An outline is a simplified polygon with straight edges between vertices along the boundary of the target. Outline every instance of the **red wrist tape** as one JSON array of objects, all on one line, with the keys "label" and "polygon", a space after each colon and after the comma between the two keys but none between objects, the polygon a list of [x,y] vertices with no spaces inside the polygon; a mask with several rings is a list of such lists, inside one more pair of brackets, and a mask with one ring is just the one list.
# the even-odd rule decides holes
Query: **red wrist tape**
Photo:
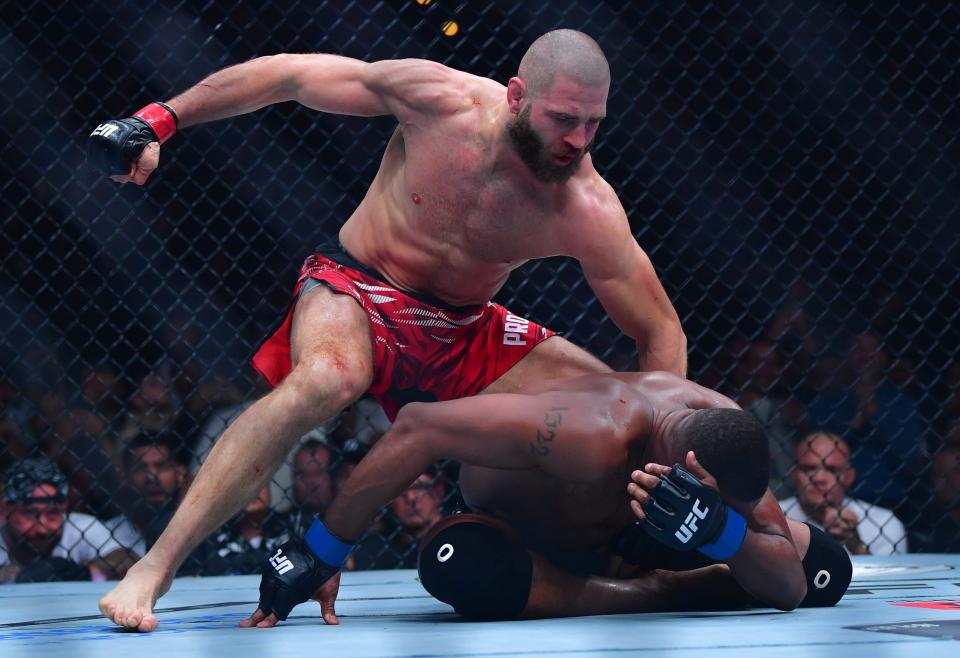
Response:
[{"label": "red wrist tape", "polygon": [[161,144],[168,140],[176,132],[178,120],[175,113],[168,107],[163,104],[154,101],[136,112],[133,116],[140,118],[147,122],[153,129],[157,135],[158,139]]}]

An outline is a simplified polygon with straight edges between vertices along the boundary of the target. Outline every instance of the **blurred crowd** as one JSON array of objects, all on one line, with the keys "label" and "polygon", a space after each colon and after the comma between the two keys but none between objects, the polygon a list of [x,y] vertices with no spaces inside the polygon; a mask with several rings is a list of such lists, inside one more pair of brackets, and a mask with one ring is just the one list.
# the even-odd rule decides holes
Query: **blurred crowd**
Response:
[{"label": "blurred crowd", "polygon": [[[804,302],[809,296],[799,285],[766,328],[752,336],[734,336],[696,380],[731,396],[766,426],[771,448],[771,486],[786,515],[817,524],[843,543],[850,553],[879,555],[912,552],[960,552],[960,361],[945,363],[924,379],[907,331],[889,319],[898,300],[883,300],[871,321],[853,330],[824,332],[810,321]],[[168,358],[134,377],[123,365],[104,360],[73,373],[59,369],[56,348],[33,345],[23,360],[32,365],[28,377],[0,380],[0,582],[116,579],[147,551],[165,527],[206,456],[226,427],[263,391],[249,391],[187,359]],[[190,555],[179,575],[257,574],[263,556],[293,533],[303,533],[315,514],[322,514],[356,464],[390,425],[375,401],[365,398],[299,440],[269,486]],[[385,508],[348,558],[347,569],[413,568],[419,541],[431,524],[452,510],[456,497],[456,464],[441,464],[422,475]],[[627,370],[633,358],[627,355],[616,364]]]}]

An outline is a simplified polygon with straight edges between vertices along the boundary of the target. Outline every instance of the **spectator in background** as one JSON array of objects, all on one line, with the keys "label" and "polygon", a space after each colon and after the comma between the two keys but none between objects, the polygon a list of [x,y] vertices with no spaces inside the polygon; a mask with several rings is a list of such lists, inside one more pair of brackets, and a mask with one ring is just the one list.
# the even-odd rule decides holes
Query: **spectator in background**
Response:
[{"label": "spectator in background", "polygon": [[950,443],[933,455],[928,474],[928,481],[934,498],[925,508],[921,517],[911,533],[911,542],[916,552],[948,553],[960,553],[960,432],[953,435],[955,442]]},{"label": "spectator in background", "polygon": [[91,514],[99,518],[110,518],[119,512],[116,503],[118,488],[117,473],[112,459],[103,449],[101,442],[88,433],[78,433],[68,439],[64,445],[64,449],[55,461],[68,480],[70,487],[68,498],[68,509]]},{"label": "spectator in background", "polygon": [[771,477],[770,488],[779,500],[795,493],[790,476],[795,460],[794,447],[798,430],[802,425],[804,413],[802,407],[783,383],[787,377],[784,360],[777,346],[767,339],[762,338],[751,342],[744,339],[734,342],[731,351],[734,357],[732,376],[735,388],[729,395],[738,402],[744,410],[750,412],[764,428],[769,440]]},{"label": "spectator in background", "polygon": [[851,464],[850,447],[838,436],[828,432],[817,431],[807,435],[796,446],[796,467],[792,475],[797,495],[779,502],[786,516],[804,522],[810,522],[822,528],[854,555],[872,554],[883,555],[906,553],[908,549],[904,526],[890,510],[861,501],[847,495],[856,478],[856,470]]},{"label": "spectator in background", "polygon": [[145,375],[140,381],[136,390],[130,400],[128,412],[119,431],[119,444],[120,454],[123,455],[126,442],[143,433],[160,434],[174,431],[179,420],[180,402],[165,368],[160,368]]},{"label": "spectator in background", "polygon": [[917,503],[906,501],[910,498],[927,495],[914,487],[925,436],[925,428],[915,401],[899,390],[886,376],[890,360],[879,336],[869,331],[853,336],[844,367],[832,368],[823,390],[816,394],[808,406],[808,420],[811,426],[845,437],[853,452],[853,464],[861,475],[851,490],[854,495],[869,502],[894,508],[909,517]]},{"label": "spectator in background", "polygon": [[0,379],[0,474],[17,460],[25,458],[29,456],[33,447],[24,435],[23,430],[26,424],[28,415],[25,410],[23,402],[19,396],[16,386],[10,380]]},{"label": "spectator in background", "polygon": [[128,397],[128,393],[125,380],[112,365],[105,363],[82,368],[80,379],[80,398],[70,407],[70,413],[77,428],[100,439],[102,448],[110,454],[119,469],[121,456],[115,452],[116,438],[124,418],[124,406]]},{"label": "spectator in background", "polygon": [[[185,464],[179,461],[180,444],[169,434],[141,433],[128,442],[123,453],[124,473],[124,492],[121,496],[122,513],[106,521],[106,525],[120,544],[135,553],[138,558],[143,556],[160,534],[175,511],[185,491],[187,470]],[[184,563],[190,570],[191,559]]]},{"label": "spectator in background", "polygon": [[323,515],[334,498],[333,479],[332,474],[338,463],[334,451],[327,443],[311,438],[302,443],[296,450],[292,459],[293,469],[293,499],[294,507],[289,517],[288,526],[295,532],[304,533],[312,523],[314,515]]},{"label": "spectator in background", "polygon": [[444,502],[447,495],[447,486],[439,470],[432,469],[417,478],[404,492],[390,503],[381,518],[382,524],[380,531],[370,531],[358,542],[347,563],[347,570],[389,569],[394,568],[411,569],[417,567],[419,543],[431,527],[444,516]]},{"label": "spectator in background", "polygon": [[823,339],[817,331],[818,322],[826,310],[818,309],[811,313],[810,308],[823,295],[814,295],[806,282],[798,278],[792,282],[786,292],[782,305],[770,324],[767,335],[771,341],[783,347],[800,370],[806,371],[812,366],[821,350]]},{"label": "spectator in background", "polygon": [[270,488],[268,484],[260,492],[236,517],[222,527],[220,531],[213,536],[205,559],[202,574],[206,576],[248,574],[260,574],[264,557],[289,538],[290,530],[280,517],[270,509],[271,497]]},{"label": "spectator in background", "polygon": [[135,558],[115,541],[106,527],[94,517],[79,513],[68,513],[66,502],[68,487],[66,477],[46,458],[28,458],[16,462],[5,472],[2,511],[4,522],[0,536],[0,582],[24,582],[66,580],[102,580],[122,577]]}]

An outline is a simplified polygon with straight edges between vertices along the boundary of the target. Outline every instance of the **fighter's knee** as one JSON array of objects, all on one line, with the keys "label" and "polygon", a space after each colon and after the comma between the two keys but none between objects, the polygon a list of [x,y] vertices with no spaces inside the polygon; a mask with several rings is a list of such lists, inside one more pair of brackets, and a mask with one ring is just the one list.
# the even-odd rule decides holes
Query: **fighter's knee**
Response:
[{"label": "fighter's knee", "polygon": [[532,584],[533,564],[529,553],[505,529],[483,517],[465,514],[445,519],[425,539],[418,559],[418,570],[422,585],[432,596],[452,606],[459,614],[476,619],[516,619],[526,606]]},{"label": "fighter's knee", "polygon": [[827,607],[836,605],[846,592],[852,579],[852,563],[846,550],[834,539],[819,528],[807,523],[810,529],[810,543],[802,562],[807,584],[807,593],[799,607]]},{"label": "fighter's knee", "polygon": [[300,398],[307,404],[313,404],[320,399],[333,403],[339,408],[345,407],[360,397],[369,387],[372,380],[372,365],[363,358],[353,358],[343,355],[318,355],[302,359],[294,365],[289,378],[289,385],[296,388]]}]

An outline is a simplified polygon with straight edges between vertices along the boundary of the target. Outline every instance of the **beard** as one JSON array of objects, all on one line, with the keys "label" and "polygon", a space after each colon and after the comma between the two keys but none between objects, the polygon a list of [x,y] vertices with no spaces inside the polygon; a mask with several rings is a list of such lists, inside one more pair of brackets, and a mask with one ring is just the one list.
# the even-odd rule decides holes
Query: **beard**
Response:
[{"label": "beard", "polygon": [[511,143],[520,158],[538,180],[547,183],[564,183],[572,177],[578,170],[584,156],[589,153],[595,142],[594,138],[572,161],[564,165],[556,165],[544,142],[532,127],[529,118],[531,113],[532,105],[528,104],[507,126],[507,132]]}]

